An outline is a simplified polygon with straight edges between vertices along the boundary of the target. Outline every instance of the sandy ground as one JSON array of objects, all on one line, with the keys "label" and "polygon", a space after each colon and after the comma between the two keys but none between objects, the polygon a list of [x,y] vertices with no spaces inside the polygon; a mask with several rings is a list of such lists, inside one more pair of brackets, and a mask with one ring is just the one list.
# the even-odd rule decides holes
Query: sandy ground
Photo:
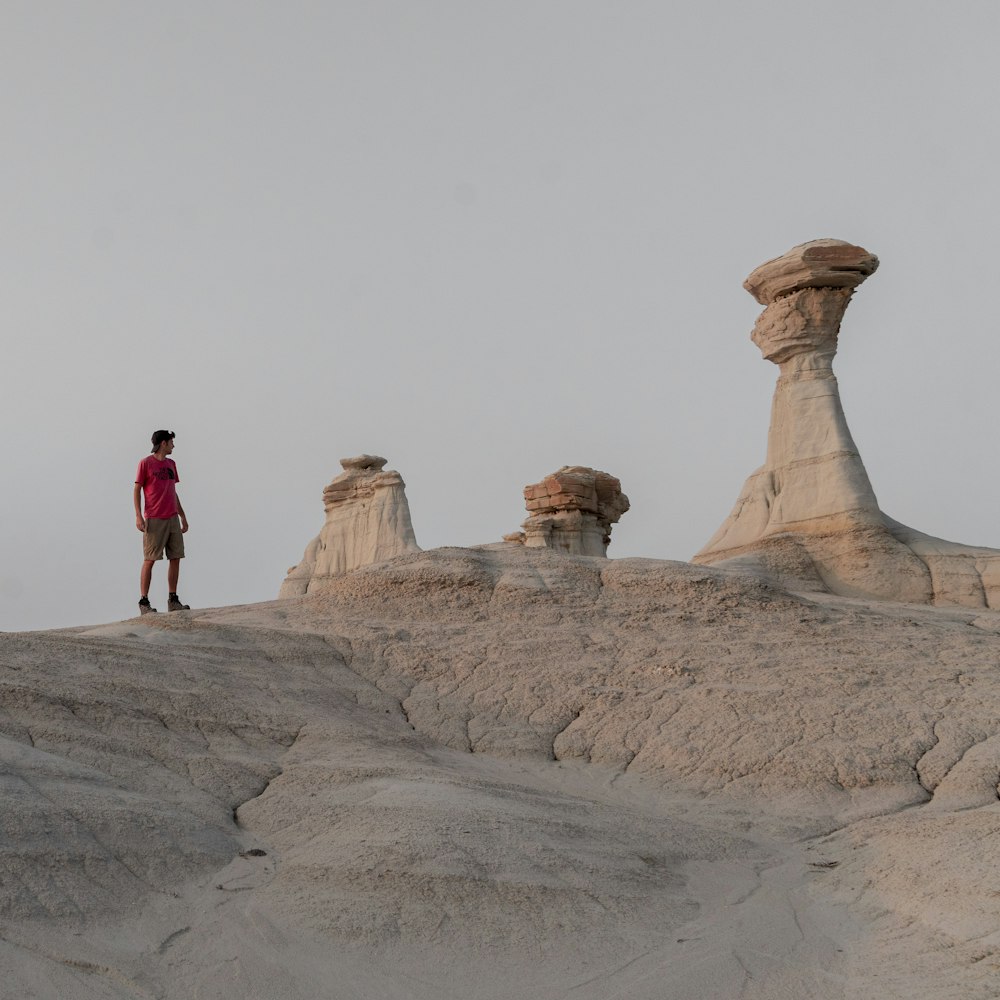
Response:
[{"label": "sandy ground", "polygon": [[1000,613],[857,602],[783,592],[753,578],[673,562],[587,559],[491,547],[414,554],[334,580],[324,594],[283,602],[164,615],[85,629],[0,635],[0,997],[7,998],[555,998],[719,998],[990,998],[1000,995],[1000,801]]}]

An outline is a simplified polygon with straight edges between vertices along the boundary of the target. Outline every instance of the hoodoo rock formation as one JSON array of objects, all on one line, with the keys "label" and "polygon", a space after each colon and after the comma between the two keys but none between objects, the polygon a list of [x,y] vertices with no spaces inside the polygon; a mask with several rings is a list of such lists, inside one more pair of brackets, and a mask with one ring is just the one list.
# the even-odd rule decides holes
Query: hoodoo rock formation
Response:
[{"label": "hoodoo rock formation", "polygon": [[540,481],[524,488],[524,495],[529,516],[522,526],[524,530],[523,545],[532,548],[548,548],[574,555],[605,556],[610,540],[611,528],[629,508],[629,500],[622,492],[619,480],[605,472],[582,466],[565,466]]},{"label": "hoodoo rock formation", "polygon": [[789,584],[846,595],[899,601],[1000,608],[1000,550],[968,546],[937,539],[900,524],[881,511],[863,463],[848,428],[832,367],[842,318],[856,287],[876,270],[879,260],[863,248],[838,240],[825,239],[803,244],[755,269],[743,285],[764,306],[751,335],[765,358],[778,365],[780,372],[774,394],[765,464],[748,478],[731,514],[693,561],[704,564],[729,564],[762,569]]},{"label": "hoodoo rock formation", "polygon": [[290,568],[279,592],[280,598],[295,597],[321,589],[324,580],[341,575],[357,568],[420,549],[415,539],[403,480],[399,473],[392,470],[382,471],[388,460],[378,456],[363,455],[340,460],[345,471],[323,489],[323,501],[327,519],[319,535],[309,543],[299,564]]}]

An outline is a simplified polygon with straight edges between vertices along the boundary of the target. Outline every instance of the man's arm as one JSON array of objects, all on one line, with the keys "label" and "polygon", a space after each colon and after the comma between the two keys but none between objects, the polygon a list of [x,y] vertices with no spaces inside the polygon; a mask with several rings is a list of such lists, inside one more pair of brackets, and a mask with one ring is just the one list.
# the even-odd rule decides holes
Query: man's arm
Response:
[{"label": "man's arm", "polygon": [[188,531],[189,525],[179,497],[175,492],[175,499],[178,512],[181,522],[181,527],[182,533],[186,533]]},{"label": "man's arm", "polygon": [[139,531],[145,532],[145,521],[142,515],[141,508],[142,487],[137,483],[134,484],[133,496],[136,522],[136,526]]}]

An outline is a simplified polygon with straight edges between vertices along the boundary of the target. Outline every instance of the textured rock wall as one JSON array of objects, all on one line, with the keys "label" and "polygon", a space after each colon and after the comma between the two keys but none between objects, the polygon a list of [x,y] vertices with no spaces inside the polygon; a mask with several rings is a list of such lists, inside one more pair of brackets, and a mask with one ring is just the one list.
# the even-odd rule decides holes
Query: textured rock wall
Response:
[{"label": "textured rock wall", "polygon": [[319,535],[309,543],[299,564],[290,568],[278,594],[281,598],[297,596],[320,589],[323,581],[366,565],[389,559],[407,552],[420,551],[413,530],[402,477],[395,470],[382,471],[387,460],[378,456],[363,455],[340,460],[344,472],[324,488],[323,495],[326,521]]}]

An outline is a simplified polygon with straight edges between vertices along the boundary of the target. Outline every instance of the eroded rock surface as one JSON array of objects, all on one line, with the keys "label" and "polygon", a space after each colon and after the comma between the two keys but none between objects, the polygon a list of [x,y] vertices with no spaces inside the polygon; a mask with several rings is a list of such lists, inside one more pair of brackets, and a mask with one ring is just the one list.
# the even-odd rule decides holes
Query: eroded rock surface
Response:
[{"label": "eroded rock surface", "polygon": [[611,537],[611,528],[630,507],[628,499],[622,492],[620,481],[608,473],[582,466],[564,466],[538,483],[526,486],[523,490],[529,517],[523,524],[523,539],[513,535],[505,537],[505,541],[522,542],[527,548],[547,548],[573,555],[605,556]]},{"label": "eroded rock surface", "polygon": [[832,367],[842,318],[856,287],[877,269],[878,259],[863,248],[828,238],[804,244],[754,270],[743,285],[765,306],[751,334],[764,357],[779,366],[780,372],[774,395],[765,464],[748,478],[731,514],[693,561],[758,569],[797,587],[897,601],[1000,608],[1000,551],[940,540],[900,524],[882,512],[846,420]]},{"label": "eroded rock surface", "polygon": [[402,476],[394,470],[383,471],[387,459],[366,454],[340,460],[345,471],[323,489],[323,502],[326,513],[326,521],[319,535],[309,543],[299,564],[290,568],[278,595],[283,598],[297,596],[320,589],[326,580],[357,568],[420,549],[415,538]]},{"label": "eroded rock surface", "polygon": [[1000,731],[1000,613],[788,593],[752,574],[645,559],[601,560],[512,545],[413,553],[332,578],[322,593],[268,604],[196,611],[60,632],[0,635],[0,840],[0,996],[78,1000],[320,998],[347,981],[358,996],[427,999],[471,994],[478,1000],[567,995],[581,1000],[791,996],[814,1000],[869,996],[992,1000],[1000,962],[1000,904],[992,875],[1000,820],[997,784]]}]

